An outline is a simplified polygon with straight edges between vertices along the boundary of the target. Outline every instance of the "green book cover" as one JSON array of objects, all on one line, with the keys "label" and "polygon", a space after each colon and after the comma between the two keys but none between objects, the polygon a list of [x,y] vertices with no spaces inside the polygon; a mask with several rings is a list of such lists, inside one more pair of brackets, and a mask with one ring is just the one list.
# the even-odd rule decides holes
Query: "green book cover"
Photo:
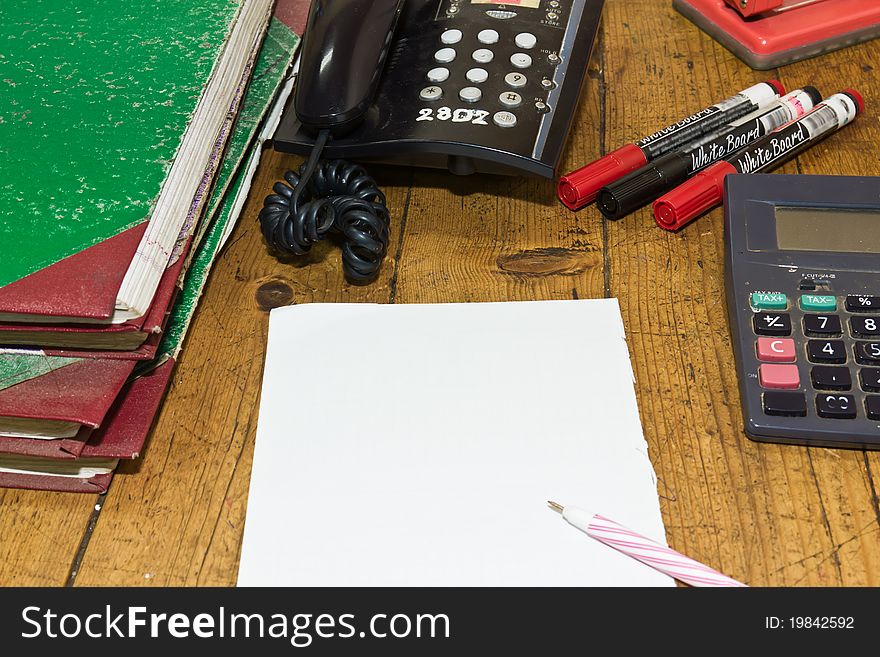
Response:
[{"label": "green book cover", "polygon": [[[179,294],[166,328],[156,361],[144,365],[139,371],[153,366],[178,353],[206,282],[212,265],[223,243],[226,232],[238,217],[233,214],[236,199],[245,185],[246,174],[241,164],[260,154],[260,144],[253,141],[263,118],[287,72],[300,38],[287,26],[278,19],[273,19],[254,68],[254,76],[247,92],[212,193],[208,203],[208,211],[200,229],[200,243],[191,250],[192,256]],[[84,362],[84,359],[49,356],[33,352],[9,350],[0,354],[0,391],[16,384],[39,377],[64,366]]]},{"label": "green book cover", "polygon": [[148,0],[132,3],[109,0],[3,0],[0,7],[0,201],[0,288],[147,221],[181,141],[243,0]]}]

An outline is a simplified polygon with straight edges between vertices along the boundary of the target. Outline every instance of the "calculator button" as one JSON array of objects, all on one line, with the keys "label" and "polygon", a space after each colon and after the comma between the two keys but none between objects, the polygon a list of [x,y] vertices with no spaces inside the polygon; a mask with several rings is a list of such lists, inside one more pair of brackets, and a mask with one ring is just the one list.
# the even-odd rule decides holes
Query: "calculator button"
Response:
[{"label": "calculator button", "polygon": [[483,44],[487,45],[491,45],[497,43],[499,39],[499,34],[497,31],[490,29],[486,29],[478,32],[478,41]]},{"label": "calculator button", "polygon": [[510,56],[510,62],[515,68],[522,69],[529,68],[532,64],[532,57],[525,53],[516,53]]},{"label": "calculator button", "polygon": [[845,367],[815,366],[811,372],[811,378],[813,387],[819,390],[849,390],[852,386],[852,380],[849,369]]},{"label": "calculator button", "polygon": [[880,336],[880,318],[876,317],[853,317],[850,319],[851,325],[851,329],[854,336],[859,337],[869,337]]},{"label": "calculator button", "polygon": [[847,359],[845,344],[843,340],[809,340],[807,346],[808,357],[811,362],[818,363],[845,363]]},{"label": "calculator button", "polygon": [[853,396],[849,395],[819,394],[816,399],[817,411],[820,417],[828,418],[847,419],[855,418],[857,414],[856,409],[855,400]]},{"label": "calculator button", "polygon": [[756,313],[753,318],[753,324],[755,332],[760,335],[779,336],[787,336],[791,334],[791,322],[790,315],[786,313]]},{"label": "calculator button", "polygon": [[874,420],[880,420],[880,396],[867,396],[865,400],[866,404],[866,410],[868,418]]},{"label": "calculator button", "polygon": [[519,48],[527,50],[532,49],[536,45],[537,41],[535,35],[525,32],[524,33],[520,33],[515,36],[515,45]]},{"label": "calculator button", "polygon": [[805,416],[807,412],[806,399],[804,393],[794,392],[765,392],[763,395],[763,404],[764,412],[769,415],[786,416]]},{"label": "calculator button", "polygon": [[511,128],[516,126],[517,118],[513,113],[505,111],[495,112],[493,116],[493,122],[498,126],[504,128]]},{"label": "calculator button", "polygon": [[480,89],[475,87],[464,87],[459,92],[459,97],[462,101],[472,103],[478,102],[482,98],[482,93]]},{"label": "calculator button", "polygon": [[762,387],[769,389],[797,389],[800,385],[799,371],[797,365],[762,364],[759,369],[759,380]]},{"label": "calculator button", "polygon": [[487,49],[479,49],[472,52],[472,57],[474,61],[485,64],[490,62],[494,59],[494,54],[491,50]]},{"label": "calculator button", "polygon": [[525,86],[527,82],[526,76],[520,73],[514,72],[506,74],[504,80],[506,84],[513,88],[521,88]]},{"label": "calculator button", "polygon": [[860,380],[862,389],[868,392],[880,392],[880,369],[872,368],[865,368],[860,371]]},{"label": "calculator button", "polygon": [[829,312],[833,312],[837,310],[837,300],[835,296],[821,295],[802,295],[800,299],[800,305],[802,310],[806,311]]},{"label": "calculator button", "polygon": [[450,63],[455,59],[456,55],[456,51],[451,48],[443,48],[434,53],[434,59],[439,63]]},{"label": "calculator button", "polygon": [[450,73],[448,68],[442,67],[438,67],[430,70],[427,74],[427,79],[431,82],[436,83],[440,83],[446,81],[449,77]]},{"label": "calculator button", "polygon": [[842,329],[840,317],[836,315],[814,315],[808,314],[804,316],[804,331],[806,335],[815,337],[824,336],[836,336],[842,334]]},{"label": "calculator button", "polygon": [[498,97],[501,104],[508,108],[514,108],[519,106],[522,102],[522,98],[519,93],[511,92],[504,92]]},{"label": "calculator button", "polygon": [[788,306],[788,300],[786,295],[781,293],[766,293],[756,292],[751,294],[751,305],[754,310],[785,310]]},{"label": "calculator button", "polygon": [[488,72],[484,69],[480,68],[474,68],[467,71],[466,78],[469,82],[477,84],[485,82],[489,76]]},{"label": "calculator button", "polygon": [[880,365],[880,342],[857,342],[854,348],[857,362],[861,364],[874,365]]},{"label": "calculator button", "polygon": [[455,29],[450,29],[444,31],[441,35],[441,42],[446,45],[452,45],[457,43],[461,41],[463,35],[461,30]]},{"label": "calculator button", "polygon": [[862,295],[848,295],[845,303],[847,311],[855,313],[880,313],[880,297],[876,296]]},{"label": "calculator button", "polygon": [[439,100],[442,96],[442,89],[436,86],[432,86],[421,89],[419,96],[422,101],[434,101]]},{"label": "calculator button", "polygon": [[775,363],[791,363],[796,361],[796,350],[794,340],[789,338],[781,338],[759,337],[757,343],[757,356],[760,361]]}]

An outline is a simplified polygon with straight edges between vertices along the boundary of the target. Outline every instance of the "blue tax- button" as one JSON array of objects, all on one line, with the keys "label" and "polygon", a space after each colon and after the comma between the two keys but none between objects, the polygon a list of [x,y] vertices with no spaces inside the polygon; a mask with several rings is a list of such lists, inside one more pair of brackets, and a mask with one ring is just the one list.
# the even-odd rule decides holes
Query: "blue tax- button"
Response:
[{"label": "blue tax- button", "polygon": [[836,311],[837,307],[837,300],[835,296],[823,295],[802,295],[800,299],[800,305],[802,310],[808,311],[831,312]]},{"label": "blue tax- button", "polygon": [[755,292],[751,294],[751,306],[756,310],[785,310],[788,306],[788,302],[787,295],[783,293],[775,293]]}]

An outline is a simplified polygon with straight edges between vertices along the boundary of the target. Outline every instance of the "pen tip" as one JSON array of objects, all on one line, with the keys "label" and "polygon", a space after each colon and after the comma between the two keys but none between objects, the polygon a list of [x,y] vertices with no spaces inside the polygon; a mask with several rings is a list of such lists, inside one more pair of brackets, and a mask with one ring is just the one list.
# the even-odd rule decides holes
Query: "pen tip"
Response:
[{"label": "pen tip", "polygon": [[548,500],[548,504],[550,508],[559,513],[563,513],[564,507],[556,502]]}]

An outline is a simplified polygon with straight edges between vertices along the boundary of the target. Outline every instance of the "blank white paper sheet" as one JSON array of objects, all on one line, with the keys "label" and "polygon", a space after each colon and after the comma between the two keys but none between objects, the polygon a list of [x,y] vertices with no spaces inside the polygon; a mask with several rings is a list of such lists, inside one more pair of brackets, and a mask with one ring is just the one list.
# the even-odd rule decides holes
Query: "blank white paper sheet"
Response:
[{"label": "blank white paper sheet", "polygon": [[562,586],[672,585],[674,581],[579,532],[547,507],[547,499],[597,512],[666,545],[655,480],[639,420],[631,365],[617,300],[590,300],[420,305],[306,304],[272,310],[257,434],[238,584],[242,586]]}]

